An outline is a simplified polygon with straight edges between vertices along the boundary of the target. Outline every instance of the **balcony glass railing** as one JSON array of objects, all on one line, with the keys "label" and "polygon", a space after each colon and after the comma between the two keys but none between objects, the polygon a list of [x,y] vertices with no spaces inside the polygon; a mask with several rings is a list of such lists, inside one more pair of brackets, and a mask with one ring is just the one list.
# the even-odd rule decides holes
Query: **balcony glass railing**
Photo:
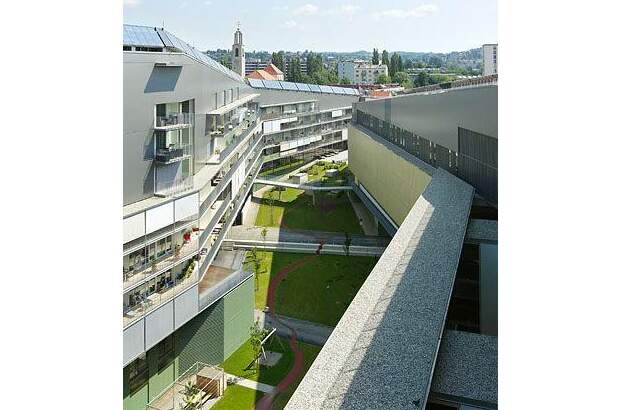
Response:
[{"label": "balcony glass railing", "polygon": [[160,275],[139,286],[132,295],[126,295],[127,300],[124,302],[123,311],[123,323],[124,327],[129,325],[164,303],[172,299],[197,282],[200,262],[192,259],[177,273],[167,272]]},{"label": "balcony glass railing", "polygon": [[155,128],[159,128],[163,129],[170,128],[174,129],[193,126],[194,124],[194,113],[171,113],[164,116],[156,116],[155,121]]},{"label": "balcony glass railing", "polygon": [[155,259],[148,261],[135,263],[131,268],[123,272],[123,288],[127,289],[145,280],[150,277],[155,277],[157,274],[169,269],[180,261],[186,258],[190,255],[197,252],[199,248],[199,233],[195,232],[190,235],[190,239],[177,246],[172,249],[165,251]]},{"label": "balcony glass railing", "polygon": [[193,174],[184,178],[178,180],[167,182],[158,182],[156,191],[154,195],[163,196],[172,196],[177,195],[192,189],[193,187]]},{"label": "balcony glass railing", "polygon": [[155,160],[158,162],[163,163],[168,163],[187,156],[192,155],[192,145],[188,144],[179,146],[173,145],[163,148],[157,148]]}]

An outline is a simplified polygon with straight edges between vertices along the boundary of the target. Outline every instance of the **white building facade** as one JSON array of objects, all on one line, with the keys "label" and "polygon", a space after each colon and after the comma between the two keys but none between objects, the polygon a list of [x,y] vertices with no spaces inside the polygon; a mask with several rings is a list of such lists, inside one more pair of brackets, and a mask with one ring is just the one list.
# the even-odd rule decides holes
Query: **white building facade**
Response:
[{"label": "white building facade", "polygon": [[485,76],[490,75],[497,74],[497,54],[498,44],[485,44],[482,46],[483,58],[483,75]]},{"label": "white building facade", "polygon": [[339,79],[346,78],[353,84],[375,84],[377,79],[381,74],[388,75],[388,66],[383,64],[374,65],[362,60],[356,60],[354,61],[344,61],[338,63],[338,75]]}]

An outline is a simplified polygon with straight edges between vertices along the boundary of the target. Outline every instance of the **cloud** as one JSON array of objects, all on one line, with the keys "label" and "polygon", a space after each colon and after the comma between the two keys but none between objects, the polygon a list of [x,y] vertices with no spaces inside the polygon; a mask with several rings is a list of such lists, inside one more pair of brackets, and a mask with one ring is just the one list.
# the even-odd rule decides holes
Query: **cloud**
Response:
[{"label": "cloud", "polygon": [[214,3],[212,1],[208,0],[206,1],[204,1],[204,5],[206,6],[210,6]]},{"label": "cloud", "polygon": [[271,9],[275,11],[286,11],[290,8],[286,5],[282,5],[284,6],[273,6]]},{"label": "cloud", "polygon": [[435,13],[438,11],[438,7],[433,4],[424,4],[409,10],[399,9],[391,9],[385,10],[378,12],[373,13],[373,17],[376,19],[387,18],[397,18],[402,19],[411,17],[415,18],[424,17]]},{"label": "cloud", "polygon": [[356,13],[360,10],[359,6],[348,4],[344,4],[346,5],[341,5],[340,7],[329,9],[326,14],[333,15],[341,15],[349,17],[353,16]]},{"label": "cloud", "polygon": [[288,20],[281,26],[288,29],[292,29],[297,27],[299,26],[297,22],[293,20]]},{"label": "cloud", "polygon": [[293,13],[295,15],[303,15],[307,16],[311,15],[315,15],[317,14],[319,9],[316,5],[312,4],[306,4],[294,10]]},{"label": "cloud", "polygon": [[141,4],[141,0],[123,0],[123,2],[124,6],[129,7],[133,7],[137,6]]}]

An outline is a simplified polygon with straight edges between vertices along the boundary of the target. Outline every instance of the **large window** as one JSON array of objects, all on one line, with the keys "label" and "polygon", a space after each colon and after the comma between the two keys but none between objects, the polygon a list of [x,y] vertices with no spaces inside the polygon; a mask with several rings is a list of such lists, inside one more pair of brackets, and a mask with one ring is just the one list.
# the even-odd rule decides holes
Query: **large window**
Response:
[{"label": "large window", "polygon": [[143,354],[128,365],[128,373],[129,379],[128,383],[130,392],[130,394],[136,393],[135,392],[145,385],[148,380],[148,367],[145,354]]},{"label": "large window", "polygon": [[162,370],[170,364],[174,358],[174,337],[175,336],[171,335],[159,343],[157,348],[158,354],[158,371]]}]

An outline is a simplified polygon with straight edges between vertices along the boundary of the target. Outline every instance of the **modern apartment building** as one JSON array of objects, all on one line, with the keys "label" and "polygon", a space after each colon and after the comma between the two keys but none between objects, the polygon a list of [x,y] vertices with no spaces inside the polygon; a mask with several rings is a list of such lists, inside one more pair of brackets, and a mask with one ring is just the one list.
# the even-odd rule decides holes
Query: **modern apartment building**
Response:
[{"label": "modern apartment building", "polygon": [[337,67],[339,79],[346,78],[353,84],[375,84],[377,79],[381,74],[388,75],[388,66],[383,64],[375,65],[363,60],[354,60],[352,61],[343,61],[339,62]]},{"label": "modern apartment building", "polygon": [[244,204],[250,195],[253,182],[264,163],[300,153],[311,153],[325,147],[341,150],[346,144],[346,130],[351,117],[351,105],[359,96],[354,89],[258,80],[251,83],[162,28],[126,25],[123,29],[124,90],[123,173],[123,388],[125,410],[140,409],[159,397],[172,382],[198,363],[220,364],[247,339],[253,319],[254,302],[252,273],[242,269],[243,252],[220,248],[229,228],[240,219]]},{"label": "modern apartment building", "polygon": [[309,155],[318,156],[327,151],[340,151],[346,149],[347,133],[348,125],[351,121],[352,103],[360,98],[357,90],[342,87],[251,79],[249,83],[260,95],[257,99],[260,109],[265,146],[263,162],[268,165],[288,158]]},{"label": "modern apartment building", "polygon": [[498,74],[497,67],[497,56],[498,44],[485,44],[482,46],[483,60],[483,76]]},{"label": "modern apartment building", "polygon": [[264,60],[266,61],[254,59],[247,59],[245,65],[245,76],[247,76],[251,73],[258,70],[265,69],[270,63],[270,61]]},{"label": "modern apartment building", "polygon": [[355,103],[348,135],[349,166],[355,177],[354,190],[363,202],[383,215],[379,220],[394,237],[341,319],[287,405],[286,409],[389,408],[426,409],[497,409],[497,167],[497,83],[455,89],[434,91]]}]

